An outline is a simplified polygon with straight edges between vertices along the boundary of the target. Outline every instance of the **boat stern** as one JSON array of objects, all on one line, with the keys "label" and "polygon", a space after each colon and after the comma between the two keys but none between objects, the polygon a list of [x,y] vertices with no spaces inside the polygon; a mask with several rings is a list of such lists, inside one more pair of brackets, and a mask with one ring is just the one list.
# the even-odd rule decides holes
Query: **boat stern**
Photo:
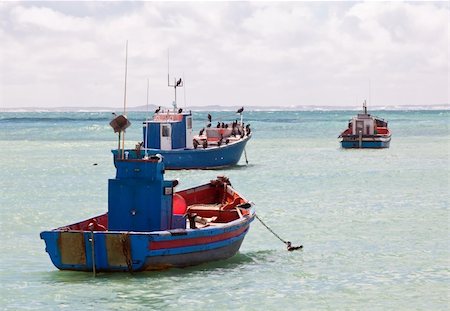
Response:
[{"label": "boat stern", "polygon": [[127,232],[70,231],[64,231],[54,230],[41,232],[40,237],[45,241],[46,251],[55,267],[61,270],[88,271],[109,272],[120,271],[124,272],[131,271],[138,271],[142,270],[145,260],[148,237],[142,234],[136,233],[131,234]]}]

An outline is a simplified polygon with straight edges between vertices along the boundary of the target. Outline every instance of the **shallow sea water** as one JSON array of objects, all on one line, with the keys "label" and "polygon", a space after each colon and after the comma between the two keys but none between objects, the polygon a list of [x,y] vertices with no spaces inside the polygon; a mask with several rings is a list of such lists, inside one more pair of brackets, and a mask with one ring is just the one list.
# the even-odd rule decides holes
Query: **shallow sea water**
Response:
[{"label": "shallow sea water", "polygon": [[[449,207],[450,115],[448,111],[378,111],[373,113],[388,120],[393,136],[390,148],[385,150],[342,150],[336,138],[356,111],[246,112],[245,117],[253,129],[253,137],[247,147],[249,165],[242,159],[237,167],[225,170],[167,172],[166,179],[180,178],[180,189],[204,183],[218,175],[226,174],[240,193],[256,204],[257,213],[271,228],[285,239],[304,246],[303,251],[287,252],[284,245],[255,220],[237,256],[225,261],[215,262],[194,267],[157,272],[108,274],[102,273],[93,278],[91,273],[58,271],[52,264],[39,237],[41,231],[72,223],[105,212],[107,208],[107,179],[115,175],[110,149],[116,146],[116,137],[109,127],[110,113],[0,113],[0,195],[2,249],[0,256],[0,308],[4,310],[92,310],[297,310],[301,309],[448,310],[450,287]],[[145,113],[130,113],[132,124],[126,135],[129,148],[141,139],[141,123]],[[206,117],[206,113],[194,113],[197,131]],[[226,116],[230,112],[214,112],[213,119]]]}]

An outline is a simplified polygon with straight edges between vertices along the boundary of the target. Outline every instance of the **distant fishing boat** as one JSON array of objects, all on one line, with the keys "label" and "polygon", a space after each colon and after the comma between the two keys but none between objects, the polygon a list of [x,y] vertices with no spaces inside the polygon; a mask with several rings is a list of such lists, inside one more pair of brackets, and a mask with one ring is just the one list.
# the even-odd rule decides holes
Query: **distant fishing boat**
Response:
[{"label": "distant fishing boat", "polygon": [[[108,191],[108,213],[48,231],[41,232],[40,237],[45,241],[46,250],[55,266],[62,270],[97,271],[134,271],[153,270],[194,265],[210,261],[226,259],[237,253],[255,215],[252,205],[232,188],[230,181],[225,177],[220,177],[203,185],[177,192],[173,191],[179,181],[175,180],[164,180],[164,156],[147,156],[138,159],[122,156],[115,158],[116,177],[109,180]],[[121,115],[111,122],[122,132],[130,125],[125,116]]]},{"label": "distant fishing boat", "polygon": [[388,122],[383,119],[373,116],[367,113],[366,101],[363,102],[363,113],[358,114],[349,121],[347,129],[340,134],[338,138],[341,138],[341,144],[342,148],[389,148],[391,137],[391,133],[388,127]]}]

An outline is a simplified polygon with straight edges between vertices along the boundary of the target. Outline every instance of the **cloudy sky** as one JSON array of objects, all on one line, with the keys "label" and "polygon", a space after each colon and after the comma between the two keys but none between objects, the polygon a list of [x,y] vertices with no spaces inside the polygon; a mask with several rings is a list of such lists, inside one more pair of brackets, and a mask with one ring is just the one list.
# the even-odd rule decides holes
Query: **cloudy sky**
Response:
[{"label": "cloudy sky", "polygon": [[448,105],[449,91],[449,2],[166,2],[0,2],[0,108],[35,107],[119,107],[123,104],[125,44],[128,39],[128,106],[140,106],[146,103],[147,78],[150,82],[150,104],[170,106],[174,92],[167,87],[167,54],[170,50],[170,77],[185,77],[185,93],[179,92],[179,106],[184,106],[184,97],[188,106],[224,105],[285,106],[307,105],[322,106],[358,106],[366,97],[375,106],[419,105]]}]

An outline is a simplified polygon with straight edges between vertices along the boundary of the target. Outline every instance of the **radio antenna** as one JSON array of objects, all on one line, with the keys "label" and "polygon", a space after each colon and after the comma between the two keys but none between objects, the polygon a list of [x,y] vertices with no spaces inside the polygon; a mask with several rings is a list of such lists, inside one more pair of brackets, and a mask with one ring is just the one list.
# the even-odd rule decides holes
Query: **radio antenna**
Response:
[{"label": "radio antenna", "polygon": [[168,62],[167,60],[168,66],[168,86],[174,88],[174,103],[173,101],[174,112],[176,112],[177,104],[177,95],[176,91],[177,87],[183,87],[183,81],[180,77],[179,79],[175,78],[174,79],[174,83],[172,84],[170,84],[170,80],[169,65],[169,49],[168,51]]},{"label": "radio antenna", "polygon": [[148,128],[149,110],[149,79],[147,79],[147,100],[146,104],[147,110],[147,115],[146,130],[144,146],[145,148],[145,158],[149,157],[148,156],[148,148],[147,144],[148,140]]},{"label": "radio antenna", "polygon": [[[185,85],[183,90],[184,98],[184,108],[186,109],[187,104],[186,103],[186,91],[187,87]],[[185,79],[185,75],[183,72],[183,79],[184,83],[183,81],[184,84],[186,80]]]},{"label": "radio antenna", "polygon": [[[125,66],[125,70],[124,89],[124,110],[123,115],[126,116],[126,106],[127,92],[126,94],[127,86],[127,67],[128,49],[128,39],[126,42],[126,53]],[[125,130],[123,130],[122,135],[122,159],[124,159],[124,151],[125,145],[124,147],[125,141]]]}]

